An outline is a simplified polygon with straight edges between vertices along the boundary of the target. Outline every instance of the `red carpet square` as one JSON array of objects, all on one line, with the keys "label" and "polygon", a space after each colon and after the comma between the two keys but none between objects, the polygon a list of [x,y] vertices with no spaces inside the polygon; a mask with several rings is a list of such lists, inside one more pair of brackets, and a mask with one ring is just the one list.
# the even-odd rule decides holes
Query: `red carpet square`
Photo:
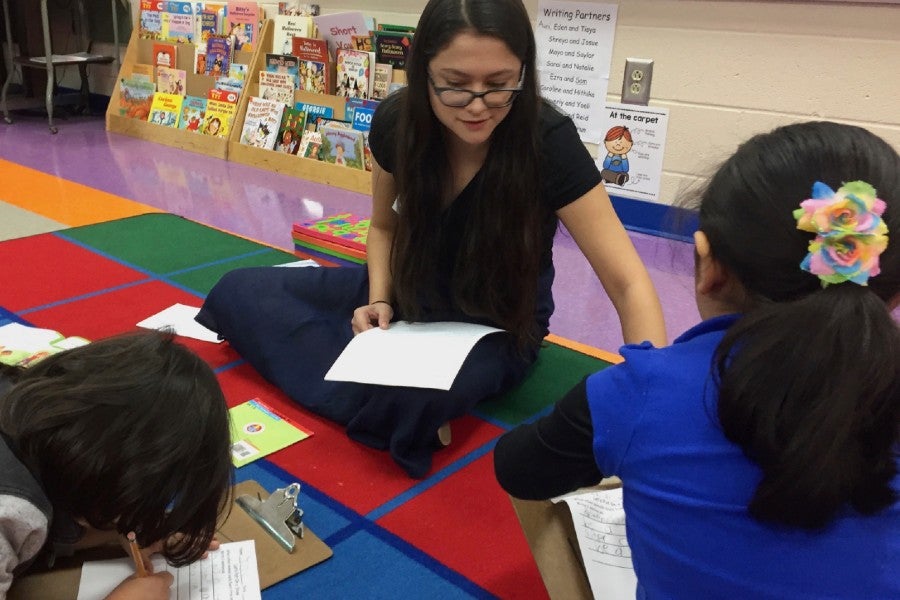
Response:
[{"label": "red carpet square", "polygon": [[42,234],[6,241],[0,244],[0,278],[4,283],[0,288],[0,304],[11,311],[19,311],[45,305],[66,299],[145,279],[146,275],[64,240],[53,234]]}]

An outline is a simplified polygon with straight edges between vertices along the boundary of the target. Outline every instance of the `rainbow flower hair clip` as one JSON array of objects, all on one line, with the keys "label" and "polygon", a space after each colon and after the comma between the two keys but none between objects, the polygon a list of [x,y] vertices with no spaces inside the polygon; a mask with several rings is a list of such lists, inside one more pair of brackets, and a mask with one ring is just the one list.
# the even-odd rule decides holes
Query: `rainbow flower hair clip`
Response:
[{"label": "rainbow flower hair clip", "polygon": [[800,264],[802,269],[818,276],[824,286],[848,281],[865,286],[869,278],[880,274],[879,256],[886,249],[888,242],[887,227],[881,218],[886,206],[884,201],[876,197],[876,190],[865,181],[853,181],[845,184],[836,192],[823,182],[814,182],[811,198],[803,201],[793,213],[798,229],[817,234],[808,247],[809,252]]}]

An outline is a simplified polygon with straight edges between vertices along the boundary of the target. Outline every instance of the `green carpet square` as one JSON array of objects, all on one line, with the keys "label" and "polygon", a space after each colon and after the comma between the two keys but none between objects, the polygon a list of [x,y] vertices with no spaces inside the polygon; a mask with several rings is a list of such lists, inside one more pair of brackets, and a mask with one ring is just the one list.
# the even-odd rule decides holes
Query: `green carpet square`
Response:
[{"label": "green carpet square", "polygon": [[271,266],[297,261],[297,257],[290,253],[274,249],[270,249],[261,253],[243,257],[238,259],[220,262],[170,277],[173,282],[179,283],[205,296],[226,272],[236,269],[246,267]]}]

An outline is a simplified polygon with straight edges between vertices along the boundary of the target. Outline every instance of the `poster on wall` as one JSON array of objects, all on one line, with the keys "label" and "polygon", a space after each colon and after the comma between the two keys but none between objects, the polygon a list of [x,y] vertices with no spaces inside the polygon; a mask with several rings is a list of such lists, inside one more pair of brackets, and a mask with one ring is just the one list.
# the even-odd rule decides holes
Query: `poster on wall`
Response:
[{"label": "poster on wall", "polygon": [[610,74],[610,67],[617,14],[617,5],[585,2],[570,2],[542,0],[538,6],[535,30],[537,49],[537,66],[541,94],[571,116],[583,142],[597,143],[601,141],[603,114]]},{"label": "poster on wall", "polygon": [[607,191],[610,195],[660,203],[660,187],[669,113],[667,108],[608,103],[604,107],[602,122],[603,132],[596,162]]}]

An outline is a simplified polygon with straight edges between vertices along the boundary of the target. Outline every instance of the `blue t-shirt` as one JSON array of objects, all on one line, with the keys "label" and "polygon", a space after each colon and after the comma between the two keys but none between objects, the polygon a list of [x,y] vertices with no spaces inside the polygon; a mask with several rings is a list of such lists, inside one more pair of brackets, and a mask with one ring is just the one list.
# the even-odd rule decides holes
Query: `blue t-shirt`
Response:
[{"label": "blue t-shirt", "polygon": [[[709,376],[712,357],[727,328],[737,319],[733,315],[705,321],[678,338],[672,346],[656,350],[648,344],[622,347],[625,363],[590,376],[587,382],[587,395],[594,431],[594,454],[601,473],[620,476],[623,482],[628,539],[639,583],[637,598],[734,599],[900,599],[900,502],[876,516],[862,517],[848,510],[820,533],[764,524],[750,517],[747,508],[762,474],[758,466],[746,458],[739,447],[726,439],[717,420],[716,403]],[[892,484],[900,491],[900,476]]]}]

